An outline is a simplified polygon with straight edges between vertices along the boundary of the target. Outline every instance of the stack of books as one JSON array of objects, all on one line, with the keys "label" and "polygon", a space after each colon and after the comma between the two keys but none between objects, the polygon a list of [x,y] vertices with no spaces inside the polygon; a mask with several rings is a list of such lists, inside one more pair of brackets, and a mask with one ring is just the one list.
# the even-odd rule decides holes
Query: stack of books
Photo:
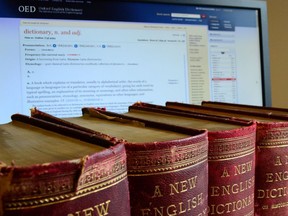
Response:
[{"label": "stack of books", "polygon": [[194,105],[168,101],[165,106],[139,102],[131,105],[127,113],[120,114],[93,107],[83,107],[81,117],[67,118],[58,118],[35,108],[31,109],[31,116],[14,114],[10,123],[0,125],[0,215],[38,215],[92,216],[116,215],[131,216],[214,215],[288,215],[288,196],[286,183],[288,179],[287,163],[288,147],[288,111],[284,109],[239,105],[203,101],[202,105]]}]

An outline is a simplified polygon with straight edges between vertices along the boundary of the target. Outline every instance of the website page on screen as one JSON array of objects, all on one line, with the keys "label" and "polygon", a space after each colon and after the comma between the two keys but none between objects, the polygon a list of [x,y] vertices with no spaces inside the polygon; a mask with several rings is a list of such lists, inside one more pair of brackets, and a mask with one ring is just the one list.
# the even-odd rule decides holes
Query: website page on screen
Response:
[{"label": "website page on screen", "polygon": [[[134,17],[125,13],[111,13],[107,14],[85,15],[89,3],[81,4],[68,8],[58,6],[52,7],[32,6],[25,8],[19,4],[16,8],[19,14],[8,13],[0,14],[0,24],[2,28],[0,36],[0,44],[2,48],[0,61],[3,68],[0,73],[0,98],[3,102],[0,123],[9,122],[11,114],[16,113],[29,114],[31,108],[36,107],[41,110],[60,117],[69,117],[81,115],[81,108],[87,106],[99,107],[116,112],[126,112],[129,105],[139,101],[162,104],[169,100],[189,103],[200,104],[202,100],[210,100],[256,104],[262,104],[259,34],[256,11],[244,11],[237,9],[229,10],[222,8],[191,7],[151,4],[128,3],[131,14],[138,14]],[[121,7],[127,8],[127,5],[105,5],[98,11],[103,11],[107,8],[121,11]],[[26,15],[25,10],[30,13],[38,13],[33,18]],[[236,14],[247,17],[239,22]],[[249,87],[253,88],[253,92],[249,92]],[[247,49],[252,55],[247,56]],[[62,18],[58,18],[60,13]]]}]

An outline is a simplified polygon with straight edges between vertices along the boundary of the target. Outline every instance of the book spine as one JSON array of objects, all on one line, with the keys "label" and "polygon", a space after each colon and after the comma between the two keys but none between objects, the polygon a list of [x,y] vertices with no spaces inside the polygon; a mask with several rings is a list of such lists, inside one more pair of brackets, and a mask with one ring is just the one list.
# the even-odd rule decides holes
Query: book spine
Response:
[{"label": "book spine", "polygon": [[[49,164],[36,165],[29,167],[18,167],[14,166],[4,167],[0,168],[0,182],[6,187],[1,196],[1,200],[3,204],[2,211],[2,215],[7,216],[29,216],[33,215],[42,216],[81,216],[94,215],[98,216],[111,215],[118,215],[119,211],[123,215],[130,216],[129,192],[127,174],[127,168],[126,153],[123,143],[118,145],[78,160],[70,161],[57,162]],[[12,176],[12,178],[6,178],[8,176]]]},{"label": "book spine", "polygon": [[[255,215],[260,216],[264,216],[279,215],[288,216],[288,188],[287,186],[288,176],[288,123],[286,117],[274,115],[270,111],[271,119],[267,118],[268,121],[257,122],[256,139],[256,147],[255,190]],[[218,105],[227,108],[232,107],[237,107],[245,109],[241,113],[248,114],[247,110],[254,110],[250,108],[254,108],[258,110],[257,112],[252,111],[252,115],[250,114],[251,119],[255,116],[259,116],[259,112],[263,112],[264,108],[259,108],[254,106],[211,102],[205,102],[204,105],[210,105],[204,108],[204,112],[210,108],[215,114],[215,110],[220,109]],[[182,104],[169,102],[169,106],[171,106],[187,110],[193,109],[190,104]],[[278,110],[278,108],[268,108],[272,110]],[[286,111],[280,108],[279,111]],[[273,119],[278,119],[278,121],[274,121]]]},{"label": "book spine", "polygon": [[209,168],[209,215],[241,215],[250,216],[254,215],[254,201],[255,179],[255,153],[256,131],[256,124],[251,125],[251,126],[238,129],[216,132],[209,132],[208,136],[209,138],[209,154],[208,152]]},{"label": "book spine", "polygon": [[287,184],[288,178],[288,122],[281,122],[275,123],[264,122],[262,123],[258,123],[257,130],[257,140],[256,163],[256,188],[255,211],[257,216],[264,216],[279,215],[288,216],[288,188]]},{"label": "book spine", "polygon": [[208,150],[208,145],[207,132],[204,134],[180,140],[150,143],[132,144],[126,143],[128,173],[131,207],[131,215],[143,216],[158,215],[181,215],[185,216],[196,215],[203,216],[208,214],[208,162],[207,158]]},{"label": "book spine", "polygon": [[[126,142],[125,144],[127,155],[127,161],[131,211],[131,215],[137,215],[141,216],[150,215],[181,215],[185,216],[196,215],[203,216],[208,214],[208,143],[207,130],[198,130],[182,127],[149,121],[141,119],[138,121],[134,118],[129,118],[122,115],[93,108],[82,108],[83,112],[91,116],[123,122],[128,122],[137,125],[176,131],[189,135],[189,138],[171,141],[147,143],[132,143]],[[73,125],[66,121],[53,118],[51,121],[62,125],[71,126],[76,129],[82,130],[78,125]],[[50,120],[51,116],[39,111],[31,113],[33,117]]]}]

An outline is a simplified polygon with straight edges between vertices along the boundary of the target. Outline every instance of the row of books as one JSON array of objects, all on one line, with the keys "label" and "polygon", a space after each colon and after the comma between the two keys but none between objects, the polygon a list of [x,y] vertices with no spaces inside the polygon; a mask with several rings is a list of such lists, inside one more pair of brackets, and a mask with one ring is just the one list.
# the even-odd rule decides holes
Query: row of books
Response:
[{"label": "row of books", "polygon": [[163,216],[246,215],[288,215],[288,171],[286,167],[288,163],[288,111],[280,108],[270,108],[203,101],[202,105],[194,105],[168,101],[165,106],[139,102],[130,106],[128,112],[123,114],[110,112],[102,108],[87,107],[82,109],[83,116],[71,118],[58,118],[35,108],[31,109],[31,116],[16,114],[11,116],[12,122],[0,126],[0,216],[30,215],[101,216],[109,215],[134,216]]}]

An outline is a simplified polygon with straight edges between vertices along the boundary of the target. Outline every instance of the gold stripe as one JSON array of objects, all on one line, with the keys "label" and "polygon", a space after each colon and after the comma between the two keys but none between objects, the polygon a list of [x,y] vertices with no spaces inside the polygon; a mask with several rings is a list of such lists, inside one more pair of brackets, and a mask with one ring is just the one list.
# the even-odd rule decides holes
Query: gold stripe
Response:
[{"label": "gold stripe", "polygon": [[271,143],[277,142],[277,140],[281,140],[287,142],[288,132],[288,131],[287,127],[277,128],[271,128],[267,129],[266,127],[258,127],[257,134],[257,136],[261,138],[261,142],[266,143],[264,142]]},{"label": "gold stripe", "polygon": [[[216,138],[214,142],[234,142],[238,140],[246,139],[250,139],[250,138],[255,136],[256,138],[256,134],[257,133],[254,132],[250,133],[244,136],[245,135],[240,135],[239,137],[239,135],[235,137],[225,138]],[[208,136],[209,138],[209,135]]]},{"label": "gold stripe", "polygon": [[159,172],[153,171],[153,173],[144,173],[134,174],[130,174],[128,171],[128,179],[130,175],[131,176],[147,176],[158,175],[162,175],[166,174],[173,173],[181,171],[192,168],[193,167],[200,165],[207,162],[207,157],[206,160],[203,160],[196,164],[191,165],[191,166],[180,168],[176,170],[167,171]]},{"label": "gold stripe", "polygon": [[[219,157],[215,158],[208,157],[208,162],[213,161],[224,161],[228,160],[241,158],[252,154],[255,154],[255,150],[253,149],[254,150],[246,151],[245,150],[245,154],[234,155],[225,157],[223,155],[223,158]],[[218,158],[220,159],[217,159]]]},{"label": "gold stripe", "polygon": [[160,168],[141,169],[133,169],[133,170],[128,168],[128,175],[132,175],[133,172],[134,174],[133,175],[142,175],[141,172],[144,175],[151,174],[149,175],[153,175],[153,173],[160,173],[175,172],[182,169],[186,167],[188,167],[192,166],[197,165],[197,164],[207,160],[207,154],[206,156],[201,158],[197,161],[189,163],[177,163],[177,164],[172,163],[164,167]]},{"label": "gold stripe", "polygon": [[[75,193],[70,193],[57,196],[53,197],[42,198],[31,200],[23,201],[5,202],[4,204],[4,208],[6,211],[13,210],[29,209],[33,208],[37,208],[50,205],[57,204],[65,202],[69,202],[76,199],[89,195],[114,186],[128,178],[127,177],[127,173],[125,171],[125,173],[110,181],[106,183],[103,183],[103,185],[106,184],[104,188],[103,186],[100,187],[97,185],[78,191]],[[71,205],[73,205],[72,202]]]},{"label": "gold stripe", "polygon": [[282,144],[275,145],[275,143],[274,143],[270,145],[265,146],[267,145],[262,145],[264,146],[260,145],[257,145],[257,147],[265,149],[266,148],[283,148],[288,147],[288,143],[284,144],[286,145]]},{"label": "gold stripe", "polygon": [[254,134],[250,134],[244,137],[240,137],[224,139],[216,139],[212,141],[209,142],[209,157],[227,157],[227,155],[232,155],[228,157],[231,157],[238,156],[244,153],[245,155],[247,151],[254,151],[255,149],[255,145],[256,139],[255,132]]},{"label": "gold stripe", "polygon": [[150,173],[157,173],[164,172],[164,173],[168,171],[176,171],[185,167],[187,167],[195,165],[200,162],[203,161],[207,160],[207,154],[205,157],[201,158],[197,161],[192,163],[178,164],[171,164],[166,166],[162,168],[158,168],[142,169],[133,169],[135,170],[130,169],[128,170],[128,174],[133,173],[141,173],[145,174]]},{"label": "gold stripe", "polygon": [[[86,178],[88,176],[95,176],[96,170],[98,171],[99,170],[94,168],[108,167],[107,164],[109,165],[109,168],[111,169],[105,169],[106,172],[108,172],[107,176],[105,176],[93,181],[84,183],[78,186],[79,189],[85,188],[95,184],[95,182],[103,181],[107,181],[112,178],[116,178],[118,176],[122,173],[127,171],[127,166],[126,155],[127,154],[123,153],[122,154],[116,157],[117,158],[113,157],[108,159],[104,161],[100,161],[99,163],[93,164],[86,169],[84,173],[81,174],[79,181]],[[113,172],[110,172],[113,166],[114,165],[118,164],[122,164],[122,161],[124,166],[117,170]],[[111,165],[108,164],[113,164]]]},{"label": "gold stripe", "polygon": [[165,149],[160,150],[130,151],[132,152],[127,151],[128,159],[127,165],[129,173],[134,172],[138,173],[141,172],[145,173],[149,172],[170,171],[172,167],[172,169],[176,169],[180,168],[184,166],[189,166],[207,158],[208,150],[208,145],[207,141],[205,142],[201,142],[196,144],[185,146],[177,146]]},{"label": "gold stripe", "polygon": [[[49,178],[45,177],[37,178],[37,181],[25,178],[20,178],[13,180],[9,191],[7,197],[13,197],[13,199],[9,198],[11,202],[14,199],[19,201],[22,200],[30,200],[37,199],[42,197],[59,196],[62,194],[76,193],[74,192],[77,191],[85,190],[86,188],[95,187],[99,188],[106,185],[110,181],[127,172],[126,155],[127,154],[122,154],[116,157],[110,158],[103,161],[99,161],[89,166],[85,167],[86,170],[78,177],[79,173],[79,169],[69,173],[59,173],[49,176]],[[124,156],[121,160],[122,155]]]}]

